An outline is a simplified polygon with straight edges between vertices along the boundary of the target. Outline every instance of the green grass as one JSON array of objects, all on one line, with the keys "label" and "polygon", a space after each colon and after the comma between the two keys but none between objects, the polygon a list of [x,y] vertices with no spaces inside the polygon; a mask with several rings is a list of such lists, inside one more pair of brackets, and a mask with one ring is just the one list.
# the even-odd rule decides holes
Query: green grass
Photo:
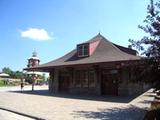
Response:
[{"label": "green grass", "polygon": [[5,85],[4,80],[0,80],[0,87],[11,86],[15,86],[20,85],[20,81],[8,81]]},{"label": "green grass", "polygon": [[4,80],[0,80],[0,87],[5,86],[7,85],[4,85]]}]

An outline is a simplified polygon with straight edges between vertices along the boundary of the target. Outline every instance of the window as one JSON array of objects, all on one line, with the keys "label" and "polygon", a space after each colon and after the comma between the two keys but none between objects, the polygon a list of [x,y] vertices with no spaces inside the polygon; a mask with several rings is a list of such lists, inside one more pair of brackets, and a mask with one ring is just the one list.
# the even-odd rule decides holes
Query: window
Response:
[{"label": "window", "polygon": [[86,71],[82,71],[81,74],[82,86],[83,87],[88,87],[88,72]]},{"label": "window", "polygon": [[89,87],[95,87],[95,72],[93,71],[89,71]]},{"label": "window", "polygon": [[82,44],[77,46],[77,51],[78,57],[82,57],[89,56],[89,44]]},{"label": "window", "polygon": [[81,75],[79,70],[77,70],[76,72],[76,76],[75,79],[76,77],[75,83],[76,88],[77,87],[81,87]]},{"label": "window", "polygon": [[85,70],[77,70],[76,73],[75,86],[78,87],[88,87],[88,72]]}]

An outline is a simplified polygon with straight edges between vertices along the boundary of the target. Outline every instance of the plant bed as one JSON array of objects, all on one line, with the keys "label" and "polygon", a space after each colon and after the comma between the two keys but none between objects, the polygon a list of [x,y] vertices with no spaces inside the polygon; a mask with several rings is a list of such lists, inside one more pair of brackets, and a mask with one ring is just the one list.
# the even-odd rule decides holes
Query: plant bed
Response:
[{"label": "plant bed", "polygon": [[158,109],[149,110],[146,114],[144,118],[144,120],[160,120],[160,108]]},{"label": "plant bed", "polygon": [[151,104],[151,109],[159,109],[160,107],[160,100],[156,99],[154,99],[154,100]]},{"label": "plant bed", "polygon": [[[150,109],[146,114],[144,118],[144,120],[160,120],[160,99],[159,99],[160,96],[157,96],[155,97],[154,101],[152,101]],[[159,98],[157,99],[156,97],[157,97]]]}]

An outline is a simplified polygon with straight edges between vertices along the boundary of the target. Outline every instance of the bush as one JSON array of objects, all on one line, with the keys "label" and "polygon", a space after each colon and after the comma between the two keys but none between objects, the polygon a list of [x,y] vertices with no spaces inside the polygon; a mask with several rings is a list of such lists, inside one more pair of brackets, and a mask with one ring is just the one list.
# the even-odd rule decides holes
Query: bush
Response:
[{"label": "bush", "polygon": [[[12,81],[0,80],[0,84],[1,88],[3,86],[17,86],[21,84],[21,81]],[[24,82],[24,85],[28,85],[28,82]]]},{"label": "bush", "polygon": [[21,82],[19,81],[9,81],[9,84],[7,85],[13,86],[17,86],[21,84]]},{"label": "bush", "polygon": [[152,100],[151,106],[151,110],[149,110],[146,114],[144,118],[144,120],[160,120],[160,102],[157,98],[156,100],[156,96],[153,102]]},{"label": "bush", "polygon": [[3,80],[0,80],[0,86],[3,86],[4,84]]}]

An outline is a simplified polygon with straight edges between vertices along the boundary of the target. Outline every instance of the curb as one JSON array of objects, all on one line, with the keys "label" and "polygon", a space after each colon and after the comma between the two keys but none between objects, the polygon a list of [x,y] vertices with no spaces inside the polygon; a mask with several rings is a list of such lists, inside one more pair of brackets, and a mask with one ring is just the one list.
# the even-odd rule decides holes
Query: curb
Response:
[{"label": "curb", "polygon": [[45,119],[37,117],[30,115],[22,113],[15,111],[4,108],[0,107],[0,109],[6,111],[14,113],[20,115],[31,118],[37,120],[45,120]]}]

